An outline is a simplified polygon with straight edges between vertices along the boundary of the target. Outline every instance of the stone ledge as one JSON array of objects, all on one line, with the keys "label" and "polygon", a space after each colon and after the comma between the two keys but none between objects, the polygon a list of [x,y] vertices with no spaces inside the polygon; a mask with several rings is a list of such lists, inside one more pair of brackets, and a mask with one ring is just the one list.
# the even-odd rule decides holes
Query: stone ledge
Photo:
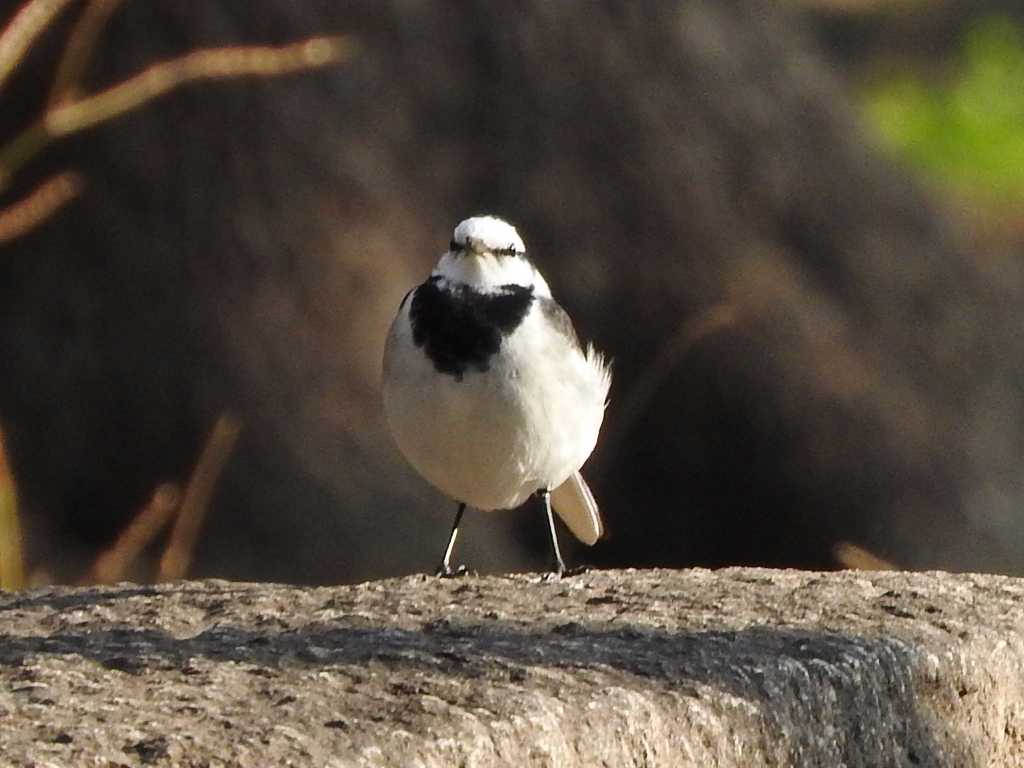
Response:
[{"label": "stone ledge", "polygon": [[130,765],[231,766],[279,765],[664,766],[1020,766],[1024,758],[1024,579],[933,573],[831,573],[730,569],[726,570],[592,572],[556,583],[525,575],[444,580],[417,576],[332,589],[208,582],[78,589],[57,588],[0,597],[1,753],[11,766]]}]

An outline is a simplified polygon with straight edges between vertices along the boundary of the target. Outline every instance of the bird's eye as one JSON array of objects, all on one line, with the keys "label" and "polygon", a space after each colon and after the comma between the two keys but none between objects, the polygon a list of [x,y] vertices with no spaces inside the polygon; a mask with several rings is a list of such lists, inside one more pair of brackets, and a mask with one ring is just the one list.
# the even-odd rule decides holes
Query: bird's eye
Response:
[{"label": "bird's eye", "polygon": [[466,246],[462,243],[460,243],[453,239],[450,243],[450,251],[454,253],[458,253],[464,251]]},{"label": "bird's eye", "polygon": [[499,255],[513,256],[517,255],[518,252],[514,244],[511,244],[505,248],[498,250]]}]

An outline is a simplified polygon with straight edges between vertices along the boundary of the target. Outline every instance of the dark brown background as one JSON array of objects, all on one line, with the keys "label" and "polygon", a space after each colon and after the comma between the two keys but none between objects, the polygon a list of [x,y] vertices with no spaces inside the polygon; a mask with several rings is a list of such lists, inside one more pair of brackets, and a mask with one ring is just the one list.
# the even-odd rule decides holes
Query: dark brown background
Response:
[{"label": "dark brown background", "polygon": [[[452,507],[407,469],[384,431],[377,392],[383,338],[402,294],[428,272],[460,218],[486,210],[514,221],[577,327],[615,360],[612,400],[599,448],[584,470],[608,516],[609,539],[574,556],[602,566],[752,563],[830,568],[834,543],[852,540],[904,567],[1021,571],[1024,549],[1021,525],[1021,278],[1017,255],[977,248],[949,212],[865,133],[847,81],[861,51],[886,42],[893,29],[756,2],[567,3],[251,2],[185,3],[128,2],[113,18],[90,76],[92,86],[109,84],[158,59],[202,45],[285,41],[311,34],[350,32],[362,49],[350,66],[276,80],[207,84],[180,91],[137,113],[63,143],[30,169],[9,200],[49,170],[73,166],[86,176],[87,193],[44,227],[0,250],[0,415],[26,521],[30,558],[61,579],[76,578],[161,481],[186,479],[213,419],[226,408],[242,414],[246,427],[221,481],[201,538],[194,575],[307,582],[346,581],[426,569],[440,556]],[[544,530],[536,509],[469,519],[461,559],[484,571],[545,565]],[[2,134],[10,137],[37,109],[63,39],[57,28],[3,97]]]}]

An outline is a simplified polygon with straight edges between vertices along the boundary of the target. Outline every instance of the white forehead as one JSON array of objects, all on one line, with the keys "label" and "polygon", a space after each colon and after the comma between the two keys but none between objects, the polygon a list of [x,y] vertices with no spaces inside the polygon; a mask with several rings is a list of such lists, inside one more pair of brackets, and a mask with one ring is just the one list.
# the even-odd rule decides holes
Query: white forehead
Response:
[{"label": "white forehead", "polygon": [[493,216],[480,216],[467,219],[458,224],[453,233],[453,240],[460,244],[467,244],[469,237],[480,243],[488,250],[500,250],[512,247],[518,253],[525,253],[525,246],[516,229],[512,225],[501,219]]}]

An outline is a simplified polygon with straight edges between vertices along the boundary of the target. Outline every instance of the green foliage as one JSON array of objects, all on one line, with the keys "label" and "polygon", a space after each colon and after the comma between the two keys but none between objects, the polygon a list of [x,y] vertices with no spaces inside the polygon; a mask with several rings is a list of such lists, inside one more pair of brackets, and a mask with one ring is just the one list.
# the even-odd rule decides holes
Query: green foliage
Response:
[{"label": "green foliage", "polygon": [[1024,202],[1024,33],[1008,19],[993,16],[976,23],[965,36],[962,51],[950,76],[940,83],[931,82],[918,75],[906,73],[870,85],[865,92],[865,105],[868,118],[888,142],[915,164],[961,192],[997,203]]}]

